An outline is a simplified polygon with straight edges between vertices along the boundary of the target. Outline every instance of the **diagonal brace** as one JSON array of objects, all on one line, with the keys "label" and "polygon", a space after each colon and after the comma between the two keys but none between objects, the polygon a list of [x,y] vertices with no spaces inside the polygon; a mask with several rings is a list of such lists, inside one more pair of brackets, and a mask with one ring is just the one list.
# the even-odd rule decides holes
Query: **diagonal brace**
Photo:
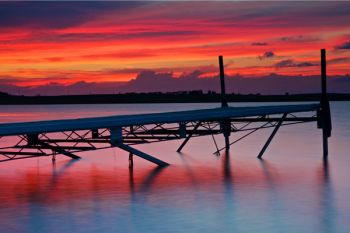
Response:
[{"label": "diagonal brace", "polygon": [[160,166],[165,167],[163,166],[168,166],[169,164],[150,155],[136,149],[125,144],[119,144],[116,146],[130,153],[138,156],[144,159],[154,163]]},{"label": "diagonal brace", "polygon": [[182,143],[177,150],[177,152],[181,152],[181,151],[183,148],[187,143],[194,133],[199,127],[201,124],[201,122],[198,122],[193,129],[189,134],[187,137]]},{"label": "diagonal brace", "polygon": [[52,150],[53,151],[64,155],[69,157],[73,159],[78,159],[82,158],[74,154],[59,147],[53,146],[47,143],[39,141],[38,144],[39,144],[47,148]]},{"label": "diagonal brace", "polygon": [[282,117],[276,125],[273,131],[266,142],[262,149],[257,157],[260,159],[261,159],[264,153],[271,142],[273,138],[282,124],[287,115],[287,113],[284,113]]}]

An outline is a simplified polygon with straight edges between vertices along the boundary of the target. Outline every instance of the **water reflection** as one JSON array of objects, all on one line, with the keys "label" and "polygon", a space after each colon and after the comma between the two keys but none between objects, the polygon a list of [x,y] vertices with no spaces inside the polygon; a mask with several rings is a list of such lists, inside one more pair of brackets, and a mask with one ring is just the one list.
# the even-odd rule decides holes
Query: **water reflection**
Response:
[{"label": "water reflection", "polygon": [[156,182],[156,178],[160,175],[162,171],[166,169],[166,167],[157,167],[153,169],[148,173],[148,174],[142,181],[140,185],[140,192],[147,192],[150,188],[151,190],[152,184]]},{"label": "water reflection", "polygon": [[317,173],[320,197],[319,201],[320,213],[320,220],[321,232],[336,232],[334,220],[337,214],[334,202],[334,197],[332,185],[331,180],[330,165],[327,159],[325,161],[324,159]]},{"label": "water reflection", "polygon": [[[149,146],[152,151],[173,165],[160,169],[135,157],[134,169],[128,169],[128,155],[113,151],[94,152],[82,155],[83,159],[76,162],[59,158],[53,166],[49,158],[17,161],[0,164],[0,233],[15,232],[76,232],[150,232],[154,233],[173,232],[277,232],[331,232],[342,233],[348,232],[350,207],[349,203],[350,189],[348,178],[348,165],[350,161],[347,155],[349,132],[349,103],[331,103],[334,110],[334,135],[330,141],[330,162],[319,163],[321,157],[317,151],[323,146],[315,135],[319,135],[313,124],[283,128],[265,160],[258,161],[254,157],[262,138],[253,135],[245,142],[231,148],[231,153],[224,153],[219,157],[213,156],[208,145],[212,138],[195,138],[186,147],[185,153],[168,152],[176,150],[178,143],[159,144],[155,147]],[[30,108],[16,107],[17,112],[33,112],[37,114],[34,118],[19,114],[16,120],[51,119],[59,117],[80,117],[96,114],[107,115],[119,113],[130,113],[168,110],[169,104],[161,106],[140,105],[80,106],[68,106],[71,111],[63,111],[67,106],[40,106],[41,112],[31,106]],[[211,107],[189,104],[171,106],[176,110]],[[218,143],[223,144],[222,137],[218,137]]]},{"label": "water reflection", "polygon": [[262,158],[258,159],[258,160],[260,163],[262,169],[263,175],[266,181],[266,183],[269,187],[269,188],[273,189],[275,185],[274,178],[274,177],[278,175],[276,171],[271,164],[267,161],[266,161]]},{"label": "water reflection", "polygon": [[51,182],[52,186],[56,186],[55,185],[60,177],[71,167],[77,162],[78,162],[78,160],[72,159],[71,160],[65,161],[64,160],[64,165],[62,166],[57,170],[57,167],[56,162],[53,162],[52,165],[53,169],[53,173]]},{"label": "water reflection", "polygon": [[197,183],[195,176],[195,174],[191,165],[191,163],[196,162],[189,156],[191,155],[181,152],[177,152],[181,161],[182,166],[185,170],[189,179],[190,179],[191,183],[194,186],[192,187],[196,187],[196,183]]},{"label": "water reflection", "polygon": [[[327,162],[315,167],[317,182],[312,181],[312,171],[303,174],[305,168],[313,167],[311,164],[287,167],[280,163],[251,158],[243,159],[238,155],[227,152],[218,158],[212,155],[201,155],[203,159],[211,160],[212,164],[196,165],[198,160],[190,154],[178,155],[182,165],[175,165],[164,168],[135,166],[128,169],[126,157],[124,167],[115,167],[112,163],[103,167],[83,161],[66,160],[52,165],[44,164],[34,166],[12,176],[2,174],[0,178],[0,187],[5,187],[0,194],[0,201],[7,204],[0,211],[1,223],[5,222],[13,230],[30,229],[33,233],[38,229],[48,229],[60,222],[66,222],[67,229],[80,232],[76,223],[82,221],[81,215],[99,226],[112,223],[111,229],[117,229],[116,224],[122,225],[123,232],[138,232],[144,227],[155,232],[163,232],[152,227],[158,217],[166,224],[172,224],[164,218],[171,218],[184,224],[197,221],[212,230],[239,231],[243,229],[256,230],[259,222],[261,229],[280,229],[287,225],[287,232],[295,232],[301,225],[310,230],[317,228],[320,232],[338,232],[336,226],[336,213],[330,167]],[[191,219],[188,214],[196,214],[209,221],[216,219],[218,225],[213,225],[199,219]],[[113,216],[115,223],[105,222],[109,215]],[[116,163],[119,157],[110,159]],[[249,220],[253,225],[246,224]],[[307,203],[303,207],[300,203]],[[145,218],[147,214],[151,219]],[[63,230],[59,225],[58,229]]]}]

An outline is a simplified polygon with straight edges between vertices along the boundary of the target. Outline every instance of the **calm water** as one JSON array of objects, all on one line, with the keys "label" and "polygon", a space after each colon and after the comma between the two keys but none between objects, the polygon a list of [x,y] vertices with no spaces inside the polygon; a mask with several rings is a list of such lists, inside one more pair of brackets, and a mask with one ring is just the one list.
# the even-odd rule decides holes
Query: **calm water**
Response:
[{"label": "calm water", "polygon": [[[135,157],[133,170],[128,170],[128,155],[119,149],[111,149],[79,154],[84,158],[75,162],[61,155],[54,166],[49,158],[39,158],[0,163],[0,233],[15,232],[75,232],[144,232],[160,233],[167,232],[273,232],[350,232],[350,102],[331,103],[334,130],[329,145],[330,152],[328,165],[323,163],[322,156],[321,131],[312,123],[282,127],[261,161],[255,158],[271,130],[261,131],[234,145],[229,154],[213,155],[215,148],[211,137],[196,138],[190,141],[181,154],[175,152],[181,141],[176,141],[138,146],[142,150],[172,164],[168,168],[157,169],[154,165]],[[169,111],[186,109],[214,107],[218,104],[153,104],[151,105],[71,105],[43,106],[0,106],[0,122],[29,121],[34,120],[96,116],[118,114]],[[217,135],[218,144],[223,145],[222,135]]]}]

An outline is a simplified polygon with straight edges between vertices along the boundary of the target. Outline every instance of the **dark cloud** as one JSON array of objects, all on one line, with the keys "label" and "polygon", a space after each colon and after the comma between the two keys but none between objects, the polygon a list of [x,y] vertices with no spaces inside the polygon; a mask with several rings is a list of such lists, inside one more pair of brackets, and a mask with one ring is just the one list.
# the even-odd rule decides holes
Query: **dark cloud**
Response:
[{"label": "dark cloud", "polygon": [[336,49],[350,49],[350,41],[348,41],[340,45],[336,46]]},{"label": "dark cloud", "polygon": [[265,42],[254,42],[250,45],[255,46],[266,46],[269,44]]},{"label": "dark cloud", "polygon": [[158,31],[146,31],[122,33],[118,32],[112,33],[71,33],[56,35],[52,35],[48,37],[44,37],[42,40],[58,42],[73,41],[90,41],[105,40],[103,41],[110,40],[122,40],[146,38],[158,38],[163,37],[180,36],[197,35],[196,31],[186,30],[160,30]]},{"label": "dark cloud", "polygon": [[275,53],[272,51],[268,51],[266,52],[261,56],[257,57],[261,60],[264,59],[266,59],[270,58],[275,57]]},{"label": "dark cloud", "polygon": [[103,82],[99,83],[91,82],[80,81],[72,84],[67,85],[61,84],[55,82],[51,82],[45,85],[35,86],[18,86],[11,84],[4,84],[0,85],[0,92],[4,92],[16,95],[25,95],[29,96],[42,95],[68,95],[72,94],[76,95],[85,94],[103,94],[110,93],[108,94],[118,93],[118,88],[123,84],[119,82]]},{"label": "dark cloud", "polygon": [[320,38],[307,36],[302,35],[299,35],[295,36],[286,36],[279,38],[280,41],[297,42],[312,42],[320,40]]},{"label": "dark cloud", "polygon": [[293,60],[289,59],[287,60],[283,60],[279,62],[278,61],[275,65],[275,67],[279,68],[286,67],[293,67],[294,65],[294,64]]},{"label": "dark cloud", "polygon": [[[136,78],[128,82],[100,82],[102,83],[80,81],[73,84],[67,85],[51,82],[45,85],[37,86],[18,86],[11,84],[4,84],[0,85],[0,91],[20,95],[54,95],[77,94],[103,94],[137,92],[172,92],[181,91],[202,90],[205,92],[210,90],[220,92],[220,83],[218,75],[214,75],[206,78],[201,77],[202,71],[197,70],[180,75],[180,77],[176,77],[170,72],[158,72],[151,70],[144,70],[139,73]],[[319,93],[320,87],[320,80],[319,75],[309,76],[289,76],[274,74],[261,77],[244,77],[237,75],[226,75],[226,83],[227,93],[233,93],[248,94],[252,93],[271,94],[285,94],[286,92],[295,94],[302,93]],[[336,93],[350,93],[350,75],[334,76],[328,79],[329,88],[329,92]]]},{"label": "dark cloud", "polygon": [[238,2],[235,1],[237,10],[228,7],[225,7],[235,13],[233,14],[220,14],[223,16],[218,18],[217,22],[225,22],[226,25],[237,26],[237,21],[243,27],[249,27],[252,25],[256,24],[260,26],[263,25],[270,28],[283,28],[288,29],[290,28],[297,29],[313,28],[311,29],[326,27],[342,27],[347,26],[350,18],[348,11],[350,6],[350,2],[330,1],[318,1],[317,3],[314,1],[281,1],[259,2],[242,1]]},{"label": "dark cloud", "polygon": [[320,64],[308,62],[295,62],[295,61],[291,59],[286,59],[288,60],[283,60],[279,62],[278,61],[275,65],[276,68],[294,67],[306,67],[317,66]]},{"label": "dark cloud", "polygon": [[21,77],[9,76],[0,76],[0,86],[3,85],[14,85],[26,83],[31,82],[37,82],[39,81],[45,83],[49,83],[54,82],[58,80],[63,81],[69,81],[70,79],[70,77],[66,75],[63,74],[63,75],[50,76],[42,78],[34,77],[30,78],[26,77],[26,78]]},{"label": "dark cloud", "polygon": [[[228,93],[235,93],[248,94],[252,93],[271,94],[300,93],[318,93],[320,89],[320,80],[319,75],[309,76],[289,76],[273,74],[261,77],[244,77],[237,75],[226,75],[226,87]],[[179,77],[175,77],[170,73],[158,73],[154,71],[148,71],[141,74],[134,80],[126,83],[119,87],[120,92],[172,92],[181,91],[202,90],[205,92],[210,90],[220,92],[220,86],[219,77],[215,75],[205,78],[201,77],[202,71],[194,71],[190,73],[184,74]],[[350,75],[346,75],[344,76],[338,76],[330,78],[328,82],[329,86],[329,92],[350,93]]]},{"label": "dark cloud", "polygon": [[80,24],[92,20],[96,17],[112,10],[115,11],[119,10],[122,11],[145,3],[129,2],[91,2],[93,1],[85,2],[41,2],[0,2],[0,24],[1,28],[23,27],[44,28],[64,28]]},{"label": "dark cloud", "polygon": [[93,33],[89,32],[81,33],[64,33],[60,34],[52,33],[43,33],[41,32],[37,33],[33,32],[33,33],[25,38],[20,38],[5,42],[8,44],[22,43],[45,42],[63,43],[68,42],[80,42],[103,41],[125,40],[136,39],[143,39],[162,38],[175,37],[198,36],[200,32],[189,30],[178,30],[174,29],[172,30],[158,30],[154,31],[124,32],[113,32]]},{"label": "dark cloud", "polygon": [[340,58],[336,58],[329,60],[327,60],[327,63],[330,64],[334,64],[345,63],[350,62],[350,57],[338,57]]}]

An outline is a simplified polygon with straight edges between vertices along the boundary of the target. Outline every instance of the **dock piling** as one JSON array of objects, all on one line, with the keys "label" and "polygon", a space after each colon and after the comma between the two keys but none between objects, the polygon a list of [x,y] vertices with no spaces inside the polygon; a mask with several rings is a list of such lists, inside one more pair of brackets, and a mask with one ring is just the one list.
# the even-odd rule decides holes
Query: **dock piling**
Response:
[{"label": "dock piling", "polygon": [[226,98],[225,81],[224,70],[223,57],[221,54],[219,57],[219,65],[220,75],[221,91],[221,101],[222,107],[228,107],[227,99]]},{"label": "dock piling", "polygon": [[[224,68],[223,57],[221,54],[219,57],[219,66],[220,74],[221,92],[221,107],[228,107],[227,98],[226,99],[225,81]],[[229,138],[231,130],[230,129],[230,121],[225,119],[224,119],[221,124],[221,126],[225,140],[225,147],[226,151],[228,151],[230,147],[230,143]]]},{"label": "dock piling", "polygon": [[129,152],[129,168],[132,168],[133,166],[133,153]]},{"label": "dock piling", "polygon": [[325,49],[321,49],[321,98],[320,103],[321,107],[320,114],[318,114],[320,126],[322,128],[323,146],[323,158],[325,161],[328,157],[328,139],[331,135],[332,128],[331,121],[330,107],[327,92],[327,86],[326,65],[326,51]]}]

